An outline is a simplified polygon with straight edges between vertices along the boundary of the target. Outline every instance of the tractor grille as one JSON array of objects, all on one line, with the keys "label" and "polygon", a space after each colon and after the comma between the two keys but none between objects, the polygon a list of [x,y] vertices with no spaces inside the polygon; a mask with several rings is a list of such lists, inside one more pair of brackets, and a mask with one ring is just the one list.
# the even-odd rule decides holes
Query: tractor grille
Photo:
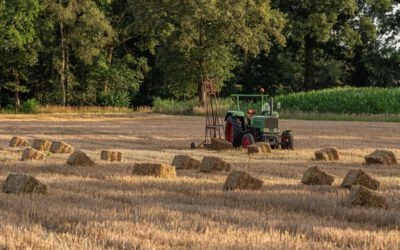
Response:
[{"label": "tractor grille", "polygon": [[278,118],[272,117],[267,117],[269,118],[265,118],[265,128],[270,129],[276,129],[280,128],[278,126]]}]

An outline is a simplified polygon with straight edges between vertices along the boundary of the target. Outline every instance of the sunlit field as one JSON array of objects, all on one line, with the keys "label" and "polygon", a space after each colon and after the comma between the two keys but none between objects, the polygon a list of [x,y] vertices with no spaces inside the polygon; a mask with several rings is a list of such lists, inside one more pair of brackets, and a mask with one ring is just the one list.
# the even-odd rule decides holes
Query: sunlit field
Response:
[{"label": "sunlit field", "polygon": [[[400,165],[388,166],[365,166],[363,157],[376,149],[391,149],[400,159],[400,123],[306,121],[288,120],[281,121],[281,129],[293,129],[296,151],[275,150],[271,155],[250,156],[243,150],[215,152],[202,149],[190,150],[191,141],[202,142],[204,135],[204,117],[155,115],[147,114],[95,115],[84,114],[44,115],[0,115],[0,185],[11,172],[26,173],[35,177],[48,186],[48,193],[44,195],[13,195],[0,192],[0,249],[7,249],[255,249],[400,249]],[[178,177],[174,179],[162,179],[151,177],[139,177],[131,175],[134,163],[170,163],[176,154],[188,154],[200,160],[205,156],[218,156],[232,164],[232,169],[244,171],[263,180],[264,184],[261,191],[234,191],[224,192],[222,188],[227,172],[205,174],[195,170],[177,172]],[[65,164],[68,155],[47,154],[45,161],[20,162],[21,150],[6,147],[14,134],[30,139],[41,138],[52,140],[62,140],[88,153],[97,162],[95,167],[72,167]],[[361,168],[381,182],[380,192],[388,197],[389,209],[349,208],[344,206],[343,202],[349,192],[338,187],[349,169]],[[336,177],[333,186],[306,186],[299,183],[303,173],[309,166],[317,166]],[[313,160],[313,151],[326,146],[336,146],[341,152],[341,159],[336,162],[317,162]],[[116,149],[122,152],[124,159],[122,163],[111,163],[99,161],[101,149]]]}]

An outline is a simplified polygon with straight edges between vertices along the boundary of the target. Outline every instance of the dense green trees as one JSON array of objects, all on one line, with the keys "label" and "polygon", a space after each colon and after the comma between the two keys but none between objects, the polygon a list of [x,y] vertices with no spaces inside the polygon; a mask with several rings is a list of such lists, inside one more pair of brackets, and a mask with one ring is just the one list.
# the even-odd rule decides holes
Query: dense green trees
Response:
[{"label": "dense green trees", "polygon": [[201,78],[206,77],[216,78],[224,94],[236,91],[254,91],[262,85],[273,93],[315,89],[342,85],[365,86],[400,86],[400,15],[399,0],[303,0],[190,0],[186,1],[160,0],[25,0],[0,0],[0,106],[12,105],[19,109],[21,99],[36,98],[41,104],[129,106],[133,104],[149,104],[155,96],[182,98],[201,97]]}]

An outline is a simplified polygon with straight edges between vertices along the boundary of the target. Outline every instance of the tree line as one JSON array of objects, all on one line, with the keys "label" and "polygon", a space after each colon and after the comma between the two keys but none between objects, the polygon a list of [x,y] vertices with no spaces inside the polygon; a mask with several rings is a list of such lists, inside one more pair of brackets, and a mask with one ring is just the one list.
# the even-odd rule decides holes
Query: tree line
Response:
[{"label": "tree line", "polygon": [[12,106],[19,110],[22,101],[35,98],[40,104],[121,106],[150,105],[154,97],[185,99],[201,97],[201,81],[206,77],[213,77],[224,95],[236,92],[255,92],[260,86],[265,87],[270,94],[278,94],[346,85],[387,87],[400,85],[400,0],[168,0],[0,0],[0,107]]}]

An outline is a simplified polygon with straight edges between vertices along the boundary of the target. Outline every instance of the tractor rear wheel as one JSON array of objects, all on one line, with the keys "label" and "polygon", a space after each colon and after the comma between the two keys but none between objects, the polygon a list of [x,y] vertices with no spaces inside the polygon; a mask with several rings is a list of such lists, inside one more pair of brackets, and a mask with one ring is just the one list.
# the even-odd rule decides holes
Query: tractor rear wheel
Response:
[{"label": "tractor rear wheel", "polygon": [[226,120],[225,131],[225,140],[231,143],[235,147],[239,147],[241,144],[242,125],[240,119],[234,117],[230,115],[231,116],[228,116]]},{"label": "tractor rear wheel", "polygon": [[254,136],[250,133],[246,133],[242,136],[241,143],[242,148],[247,149],[248,146],[255,143],[255,141]]},{"label": "tractor rear wheel", "polygon": [[282,133],[282,149],[294,150],[294,139],[292,133],[289,131],[284,131],[286,132]]}]

